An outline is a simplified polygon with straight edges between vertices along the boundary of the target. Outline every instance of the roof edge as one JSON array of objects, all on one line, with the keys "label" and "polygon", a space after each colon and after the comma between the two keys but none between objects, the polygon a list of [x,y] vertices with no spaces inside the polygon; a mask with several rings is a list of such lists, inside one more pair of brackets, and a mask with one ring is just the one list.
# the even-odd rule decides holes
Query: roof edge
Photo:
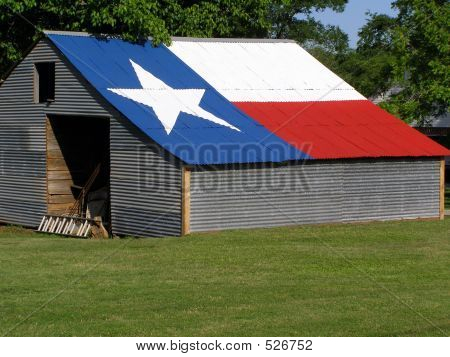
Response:
[{"label": "roof edge", "polygon": [[[171,39],[176,42],[209,42],[232,43],[296,43],[296,40],[286,39],[259,38],[213,38],[191,37],[184,37],[172,36]],[[99,33],[99,34],[85,32],[67,31],[45,30],[42,32],[46,35],[63,35],[67,36],[90,37],[94,37],[97,35],[101,36],[114,38],[118,38],[118,36],[103,34]],[[152,36],[147,39],[152,41]]]},{"label": "roof edge", "polygon": [[189,37],[179,37],[175,36],[171,37],[173,41],[180,42],[211,42],[234,43],[239,42],[254,43],[296,43],[296,40],[286,39],[282,39],[260,38],[211,38]]},{"label": "roof edge", "polygon": [[43,30],[42,32],[46,35],[70,35],[75,36],[90,37],[95,35],[87,32],[75,31],[68,31],[50,30]]}]

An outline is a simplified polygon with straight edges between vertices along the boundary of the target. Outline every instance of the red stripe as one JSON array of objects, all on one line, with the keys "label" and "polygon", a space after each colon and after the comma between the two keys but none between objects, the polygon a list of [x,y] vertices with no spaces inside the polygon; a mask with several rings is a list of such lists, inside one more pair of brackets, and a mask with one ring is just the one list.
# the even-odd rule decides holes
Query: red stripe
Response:
[{"label": "red stripe", "polygon": [[367,100],[361,101],[307,102],[236,102],[235,105],[279,137],[301,150],[305,150],[306,145],[310,147],[310,155],[314,158],[322,159],[333,158],[390,157],[449,156],[450,151]]}]

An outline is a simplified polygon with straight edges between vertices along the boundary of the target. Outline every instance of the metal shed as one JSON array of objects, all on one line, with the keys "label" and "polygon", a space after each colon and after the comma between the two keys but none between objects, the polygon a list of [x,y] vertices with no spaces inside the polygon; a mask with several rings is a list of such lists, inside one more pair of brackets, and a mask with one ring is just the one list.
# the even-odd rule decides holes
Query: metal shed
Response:
[{"label": "metal shed", "polygon": [[136,236],[176,236],[198,231],[248,227],[264,227],[313,223],[426,218],[444,218],[444,158],[450,152],[372,104],[355,90],[291,41],[174,38],[172,47],[153,47],[150,40],[145,44],[132,44],[116,39],[98,38],[82,33],[48,32],[0,86],[0,222],[36,227],[44,214],[63,211],[74,201],[73,186],[85,181],[96,162],[102,162],[102,174],[95,184],[107,187],[109,208],[107,220],[112,234]]}]

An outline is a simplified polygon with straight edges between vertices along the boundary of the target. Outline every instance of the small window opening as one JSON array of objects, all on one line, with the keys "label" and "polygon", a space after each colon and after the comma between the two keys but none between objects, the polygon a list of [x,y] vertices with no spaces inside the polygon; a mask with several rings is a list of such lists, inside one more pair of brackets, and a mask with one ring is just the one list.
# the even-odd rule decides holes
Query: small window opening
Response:
[{"label": "small window opening", "polygon": [[55,100],[55,62],[47,62],[43,63],[35,63],[36,73],[36,98],[39,103],[52,102]]}]

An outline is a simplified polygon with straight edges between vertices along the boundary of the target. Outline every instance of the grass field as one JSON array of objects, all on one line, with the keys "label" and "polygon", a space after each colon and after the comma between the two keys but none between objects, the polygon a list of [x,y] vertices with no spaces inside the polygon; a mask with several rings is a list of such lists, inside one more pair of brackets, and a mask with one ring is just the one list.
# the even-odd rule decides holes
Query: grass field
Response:
[{"label": "grass field", "polygon": [[0,227],[0,335],[57,336],[167,336],[243,335],[258,336],[433,336],[450,335],[450,219],[444,221],[400,222],[349,225],[311,226],[196,234],[183,238],[151,239],[128,239],[103,241],[70,239],[36,234],[14,227]]}]

